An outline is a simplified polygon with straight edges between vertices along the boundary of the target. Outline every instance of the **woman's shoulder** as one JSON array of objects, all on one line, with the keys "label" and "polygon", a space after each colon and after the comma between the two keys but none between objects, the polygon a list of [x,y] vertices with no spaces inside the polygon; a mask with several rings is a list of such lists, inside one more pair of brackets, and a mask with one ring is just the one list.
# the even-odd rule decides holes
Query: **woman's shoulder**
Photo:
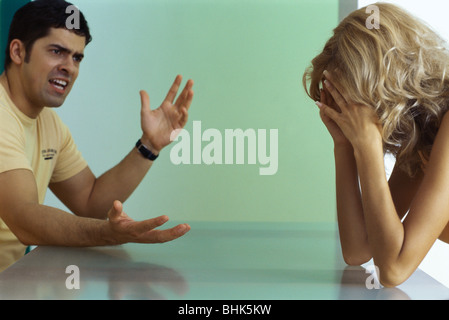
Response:
[{"label": "woman's shoulder", "polygon": [[449,112],[446,112],[443,116],[442,121],[442,125],[444,122],[448,123],[449,121]]},{"label": "woman's shoulder", "polygon": [[449,134],[449,112],[447,112],[443,115],[440,126],[438,129],[437,137],[442,134],[446,136],[446,134]]},{"label": "woman's shoulder", "polygon": [[446,112],[443,117],[436,137],[433,145],[430,157],[441,157],[448,158],[449,160],[449,139],[446,138],[449,136],[449,112]]}]

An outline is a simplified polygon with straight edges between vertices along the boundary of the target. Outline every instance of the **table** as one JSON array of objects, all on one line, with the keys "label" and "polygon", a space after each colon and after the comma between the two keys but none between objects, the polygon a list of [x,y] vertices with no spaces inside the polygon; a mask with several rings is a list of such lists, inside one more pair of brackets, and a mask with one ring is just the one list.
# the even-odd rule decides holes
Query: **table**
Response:
[{"label": "table", "polygon": [[[0,274],[0,299],[159,299],[182,300],[282,300],[321,299],[329,300],[342,299],[449,299],[449,289],[419,269],[403,284],[396,288],[376,288],[376,278],[368,271],[373,270],[369,264],[362,267],[347,267],[342,260],[336,225],[332,223],[265,223],[191,222],[192,229],[186,236],[169,243],[151,245],[133,244],[111,247],[79,248],[49,247],[38,247]],[[369,291],[367,284],[374,288]],[[78,284],[80,289],[72,288]]]}]

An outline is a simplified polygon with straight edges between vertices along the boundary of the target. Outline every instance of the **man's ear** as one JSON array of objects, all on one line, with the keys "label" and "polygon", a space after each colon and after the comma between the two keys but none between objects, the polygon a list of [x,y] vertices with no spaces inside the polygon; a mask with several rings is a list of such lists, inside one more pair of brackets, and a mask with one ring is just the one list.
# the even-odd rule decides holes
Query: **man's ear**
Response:
[{"label": "man's ear", "polygon": [[26,52],[25,46],[22,41],[18,40],[19,39],[15,39],[11,41],[10,46],[10,57],[13,63],[19,65],[25,62]]}]

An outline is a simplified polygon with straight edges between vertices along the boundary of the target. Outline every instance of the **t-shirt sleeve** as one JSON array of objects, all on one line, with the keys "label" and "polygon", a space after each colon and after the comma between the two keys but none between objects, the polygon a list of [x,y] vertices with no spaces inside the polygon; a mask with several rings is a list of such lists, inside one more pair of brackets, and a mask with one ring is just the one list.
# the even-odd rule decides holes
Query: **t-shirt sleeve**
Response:
[{"label": "t-shirt sleeve", "polygon": [[83,157],[81,153],[77,147],[69,130],[67,126],[58,118],[59,123],[62,133],[61,145],[56,165],[51,178],[50,183],[54,183],[63,181],[68,179],[72,177],[80,172],[87,167],[87,163]]},{"label": "t-shirt sleeve", "polygon": [[27,169],[32,170],[31,166],[25,152],[25,136],[21,125],[18,119],[4,110],[0,108],[0,173],[10,171],[16,169]]}]

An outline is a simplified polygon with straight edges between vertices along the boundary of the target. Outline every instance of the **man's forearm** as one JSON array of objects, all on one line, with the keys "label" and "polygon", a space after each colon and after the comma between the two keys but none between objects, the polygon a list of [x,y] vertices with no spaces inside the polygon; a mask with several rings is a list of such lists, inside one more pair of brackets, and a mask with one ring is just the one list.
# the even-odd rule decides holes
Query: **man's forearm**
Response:
[{"label": "man's forearm", "polygon": [[140,183],[154,162],[143,157],[137,149],[133,148],[129,154],[117,165],[97,178],[91,192],[88,202],[88,212],[87,216],[97,218],[104,219],[114,200],[119,200],[123,202],[128,198]]},{"label": "man's forearm", "polygon": [[25,205],[21,208],[22,213],[21,218],[27,220],[16,224],[21,228],[14,228],[14,232],[20,241],[26,245],[43,245],[66,246],[87,247],[92,246],[115,245],[120,243],[113,237],[109,227],[109,222],[106,220],[79,217],[53,207],[35,204]]},{"label": "man's forearm", "polygon": [[16,208],[20,214],[14,214],[13,218],[9,217],[7,221],[11,229],[19,240],[26,245],[62,246],[79,247],[86,247],[110,245],[117,245],[131,242],[138,243],[161,243],[173,240],[182,236],[190,230],[190,226],[186,224],[181,224],[169,229],[163,230],[156,229],[168,221],[167,215],[141,221],[134,221],[123,212],[122,203],[115,201],[108,214],[108,220],[79,217],[55,208],[32,203],[19,205]]}]

